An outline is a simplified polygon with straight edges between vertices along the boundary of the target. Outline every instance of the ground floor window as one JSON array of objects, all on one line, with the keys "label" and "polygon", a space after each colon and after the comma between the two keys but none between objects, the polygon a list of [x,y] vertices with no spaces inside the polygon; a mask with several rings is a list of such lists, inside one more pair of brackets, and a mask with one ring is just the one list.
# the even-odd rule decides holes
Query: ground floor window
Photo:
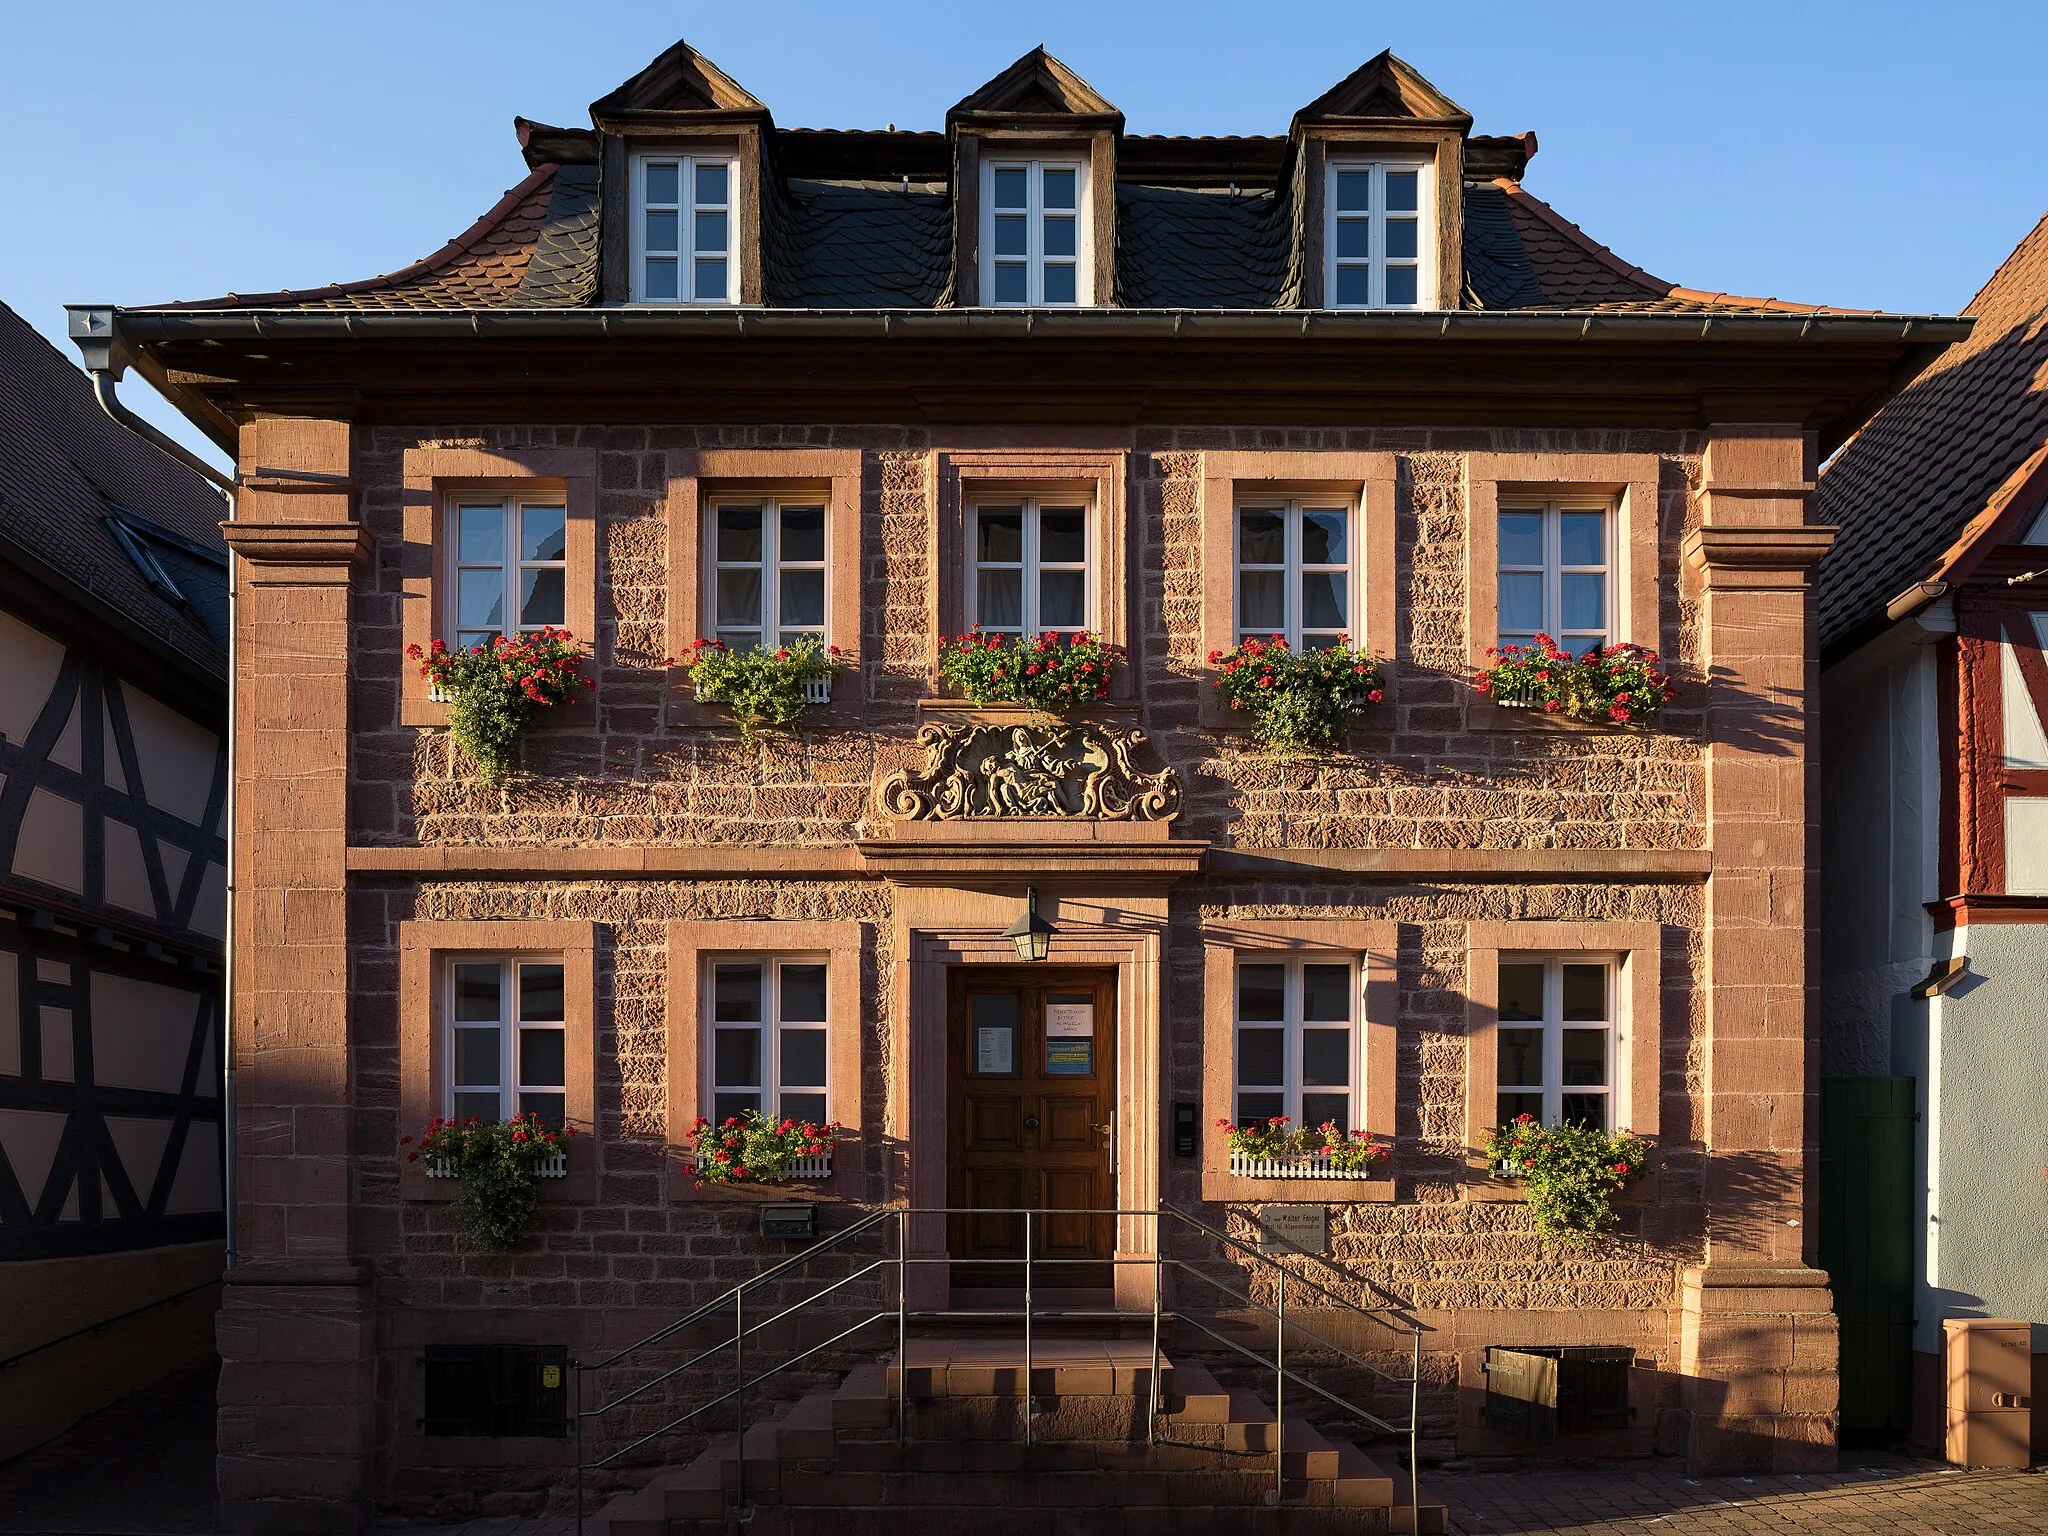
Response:
[{"label": "ground floor window", "polygon": [[1497,1123],[1504,1124],[1525,1113],[1546,1124],[1574,1124],[1612,1132],[1615,1070],[1614,961],[1601,957],[1509,955],[1499,960],[1496,1047]]},{"label": "ground floor window", "polygon": [[709,962],[710,1116],[718,1122],[752,1109],[775,1118],[824,1123],[829,1119],[828,968],[824,959],[751,956]]},{"label": "ground floor window", "polygon": [[450,990],[447,1089],[441,1113],[461,1119],[501,1120],[532,1113],[553,1126],[563,1123],[567,1108],[564,964],[559,957],[497,956],[457,956],[447,963]]},{"label": "ground floor window", "polygon": [[1358,987],[1355,963],[1327,958],[1253,959],[1240,957],[1236,967],[1235,1118],[1239,1124],[1285,1116],[1298,1126],[1316,1127],[1332,1121],[1346,1134],[1356,1127],[1356,1030]]}]

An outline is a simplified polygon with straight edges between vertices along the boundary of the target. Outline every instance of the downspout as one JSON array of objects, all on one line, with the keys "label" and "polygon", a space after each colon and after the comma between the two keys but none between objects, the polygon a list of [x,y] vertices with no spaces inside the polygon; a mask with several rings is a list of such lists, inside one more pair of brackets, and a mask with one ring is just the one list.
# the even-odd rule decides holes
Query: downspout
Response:
[{"label": "downspout", "polygon": [[[235,1158],[236,1103],[235,1090],[234,1014],[236,853],[235,824],[236,765],[237,602],[239,582],[237,558],[231,545],[227,551],[229,612],[227,660],[227,781],[223,813],[226,849],[226,914],[223,933],[221,1035],[222,1190],[225,1239],[225,1269],[232,1271],[237,1260]],[[89,348],[84,359],[96,399],[108,417],[220,489],[227,503],[227,521],[235,521],[237,496],[234,481],[126,407],[115,394],[116,370],[109,360],[100,366]]]}]

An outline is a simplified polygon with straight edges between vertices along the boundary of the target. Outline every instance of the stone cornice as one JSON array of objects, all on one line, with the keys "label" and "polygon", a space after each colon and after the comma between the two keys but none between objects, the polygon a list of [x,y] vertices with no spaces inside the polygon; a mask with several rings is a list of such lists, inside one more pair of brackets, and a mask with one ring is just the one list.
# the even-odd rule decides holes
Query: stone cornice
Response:
[{"label": "stone cornice", "polygon": [[253,522],[237,520],[220,524],[225,540],[236,554],[254,563],[300,566],[357,564],[369,555],[371,544],[366,528],[358,521],[309,523],[289,522]]},{"label": "stone cornice", "polygon": [[1202,841],[1161,836],[1053,837],[991,822],[941,824],[947,833],[811,847],[487,847],[456,845],[350,847],[347,859],[350,874],[373,877],[439,879],[804,879],[885,878],[919,883],[1071,876],[1156,882],[1200,875],[1476,882],[1699,881],[1710,877],[1713,859],[1706,850],[1216,848]]},{"label": "stone cornice", "polygon": [[1702,525],[1688,532],[1680,548],[1686,563],[1701,571],[1802,572],[1816,564],[1832,543],[1838,530],[1828,526],[1754,527]]}]

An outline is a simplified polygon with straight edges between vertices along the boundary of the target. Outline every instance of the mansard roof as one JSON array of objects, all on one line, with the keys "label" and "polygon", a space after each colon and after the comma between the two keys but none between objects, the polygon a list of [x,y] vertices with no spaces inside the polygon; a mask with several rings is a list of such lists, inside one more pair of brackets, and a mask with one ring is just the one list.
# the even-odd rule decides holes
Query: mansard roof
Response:
[{"label": "mansard roof", "polygon": [[1381,52],[1298,112],[1287,136],[1199,138],[1125,134],[1117,107],[1043,47],[1033,49],[948,111],[948,133],[777,128],[760,101],[681,41],[591,107],[594,129],[568,129],[515,119],[530,173],[469,229],[429,256],[378,277],[325,286],[155,306],[163,309],[506,310],[581,308],[601,304],[600,144],[606,132],[755,120],[762,130],[762,297],[766,306],[845,310],[943,307],[951,302],[953,219],[951,134],[979,124],[1050,125],[1064,119],[1089,132],[1108,131],[1116,140],[1117,298],[1119,306],[1172,310],[1292,308],[1301,301],[1289,258],[1301,198],[1291,176],[1304,130],[1370,133],[1374,124],[1450,131],[1462,140],[1465,279],[1459,305],[1471,310],[1696,312],[1704,314],[1861,313],[1690,288],[1653,276],[1602,246],[1522,185],[1536,137],[1470,135],[1471,115],[1392,53]]},{"label": "mansard roof", "polygon": [[1819,568],[1819,611],[1822,650],[1838,649],[1884,619],[1888,605],[1919,581],[1954,580],[1976,545],[2018,539],[2010,525],[2040,510],[2048,483],[2035,473],[2048,441],[2048,393],[2039,386],[2048,364],[2048,217],[2041,219],[1966,307],[1977,323],[1968,337],[1951,345],[1842,449],[1821,477],[1814,501],[1814,519],[1841,529]]}]

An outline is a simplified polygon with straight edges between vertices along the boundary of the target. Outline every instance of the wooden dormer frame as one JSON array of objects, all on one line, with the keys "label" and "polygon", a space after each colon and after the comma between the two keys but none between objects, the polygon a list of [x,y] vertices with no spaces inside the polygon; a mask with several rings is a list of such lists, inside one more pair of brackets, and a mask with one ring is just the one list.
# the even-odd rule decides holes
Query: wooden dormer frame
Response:
[{"label": "wooden dormer frame", "polygon": [[1078,300],[1082,308],[1116,303],[1116,224],[1117,146],[1125,125],[1122,113],[1067,67],[1041,49],[1035,49],[949,110],[946,123],[952,151],[953,239],[952,304],[972,308],[988,302],[982,293],[982,162],[991,156],[1082,160],[1087,165],[1091,278]]},{"label": "wooden dormer frame", "polygon": [[600,304],[619,305],[634,303],[631,268],[635,157],[641,154],[722,152],[738,163],[732,210],[732,307],[759,306],[765,302],[761,248],[763,187],[772,171],[766,147],[773,140],[774,126],[768,108],[686,43],[678,41],[627,82],[591,105],[590,116],[600,141]]},{"label": "wooden dormer frame", "polygon": [[1431,168],[1430,230],[1434,292],[1423,294],[1424,309],[1458,309],[1463,291],[1463,214],[1464,146],[1472,125],[1471,116],[1393,54],[1384,51],[1295,115],[1290,131],[1300,170],[1296,236],[1300,259],[1296,307],[1314,309],[1327,305],[1326,231],[1328,170],[1332,160],[1390,157],[1426,160]]}]

